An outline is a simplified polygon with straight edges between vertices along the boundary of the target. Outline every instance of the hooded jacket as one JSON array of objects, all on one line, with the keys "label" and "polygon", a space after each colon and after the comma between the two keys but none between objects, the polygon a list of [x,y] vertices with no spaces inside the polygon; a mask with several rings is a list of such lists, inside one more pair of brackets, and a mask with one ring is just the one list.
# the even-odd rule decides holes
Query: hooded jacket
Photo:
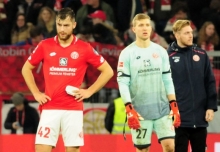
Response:
[{"label": "hooded jacket", "polygon": [[217,96],[215,82],[215,78],[213,74],[212,70],[208,56],[205,51],[195,45],[183,48],[179,47],[175,41],[169,45],[168,50],[173,81],[178,105],[181,118],[181,127],[188,127],[192,128],[201,127],[207,127],[209,123],[205,120],[206,110],[208,109],[212,109],[217,112]]}]

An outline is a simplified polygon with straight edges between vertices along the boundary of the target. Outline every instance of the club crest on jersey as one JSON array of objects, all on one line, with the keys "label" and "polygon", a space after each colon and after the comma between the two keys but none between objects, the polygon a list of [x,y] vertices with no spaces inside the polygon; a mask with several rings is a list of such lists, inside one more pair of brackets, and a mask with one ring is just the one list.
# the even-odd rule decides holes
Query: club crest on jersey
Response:
[{"label": "club crest on jersey", "polygon": [[59,65],[62,66],[67,66],[68,59],[66,58],[60,58],[59,61]]},{"label": "club crest on jersey", "polygon": [[76,52],[72,52],[71,55],[72,60],[73,59],[77,59],[79,56],[80,55]]},{"label": "club crest on jersey", "polygon": [[151,66],[150,60],[143,60],[145,68],[147,66]]},{"label": "club crest on jersey", "polygon": [[174,61],[175,62],[179,62],[180,61],[180,57],[174,56],[176,57],[172,57],[172,58]]},{"label": "club crest on jersey", "polygon": [[159,57],[159,54],[155,53],[154,54],[153,52],[152,57],[156,59],[157,58]]}]

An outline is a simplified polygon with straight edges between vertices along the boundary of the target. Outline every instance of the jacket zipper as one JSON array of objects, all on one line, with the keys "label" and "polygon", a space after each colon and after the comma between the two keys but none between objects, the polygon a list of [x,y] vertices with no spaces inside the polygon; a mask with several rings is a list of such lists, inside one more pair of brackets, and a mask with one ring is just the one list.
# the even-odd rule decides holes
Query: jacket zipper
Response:
[{"label": "jacket zipper", "polygon": [[[190,78],[190,72],[188,62],[189,64],[188,60],[189,62],[188,57],[188,52],[185,52],[185,54],[187,62],[185,62],[187,67],[187,69],[188,75],[187,73],[189,80],[190,86],[192,95],[193,103],[193,110],[195,106],[194,99],[193,89],[194,91],[193,87],[192,82]],[[195,118],[194,111],[192,111],[193,113],[193,119],[194,123],[193,127],[196,128],[195,122]],[[192,53],[191,51],[190,53]]]}]

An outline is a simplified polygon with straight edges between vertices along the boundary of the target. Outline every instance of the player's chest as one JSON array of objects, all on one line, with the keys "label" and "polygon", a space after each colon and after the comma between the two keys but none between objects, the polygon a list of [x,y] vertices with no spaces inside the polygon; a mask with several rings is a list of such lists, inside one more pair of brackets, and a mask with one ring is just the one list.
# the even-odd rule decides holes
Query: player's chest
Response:
[{"label": "player's chest", "polygon": [[182,68],[182,70],[190,69],[191,70],[200,69],[206,65],[204,65],[205,55],[203,54],[192,54],[191,52],[189,53],[183,52],[185,53],[177,53],[172,56],[170,56],[170,61],[171,67],[178,70],[179,72]]},{"label": "player's chest", "polygon": [[85,53],[84,55],[83,51],[75,49],[66,49],[62,50],[58,49],[51,49],[45,53],[45,62],[47,65],[56,66],[61,66],[72,67],[79,66],[85,64]]},{"label": "player's chest", "polygon": [[134,54],[131,58],[132,58],[130,65],[134,68],[142,68],[146,67],[144,68],[156,67],[160,67],[162,64],[162,59],[159,53],[157,52],[152,52],[146,53],[140,52],[142,53],[138,53]]}]

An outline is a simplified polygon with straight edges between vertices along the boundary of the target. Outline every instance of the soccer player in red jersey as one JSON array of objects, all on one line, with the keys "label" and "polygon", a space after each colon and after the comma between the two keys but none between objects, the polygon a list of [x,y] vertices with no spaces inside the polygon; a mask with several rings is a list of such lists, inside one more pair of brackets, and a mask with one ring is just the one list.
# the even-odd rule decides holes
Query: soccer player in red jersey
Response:
[{"label": "soccer player in red jersey", "polygon": [[[104,86],[113,75],[113,71],[110,66],[101,55],[98,54],[90,45],[91,44],[82,41],[72,34],[73,29],[76,27],[75,16],[74,11],[69,8],[64,8],[57,13],[56,20],[57,36],[41,41],[27,60],[22,69],[22,73],[27,85],[35,98],[40,104],[42,110],[39,124],[36,136],[35,146],[36,152],[51,152],[52,148],[56,146],[57,140],[61,131],[66,149],[66,152],[78,152],[80,151],[79,147],[84,145],[83,136],[83,104],[82,99],[88,98]],[[83,81],[86,70],[89,64],[97,68],[101,73],[94,84],[87,89],[79,89]],[[40,92],[35,82],[32,71],[41,61],[43,64],[43,70],[45,82],[45,93]]]}]

